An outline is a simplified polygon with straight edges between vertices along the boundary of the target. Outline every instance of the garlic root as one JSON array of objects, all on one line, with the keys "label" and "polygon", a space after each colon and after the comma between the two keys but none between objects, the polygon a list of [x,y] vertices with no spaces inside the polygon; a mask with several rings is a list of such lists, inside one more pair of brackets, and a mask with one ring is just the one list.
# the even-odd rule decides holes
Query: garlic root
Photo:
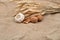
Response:
[{"label": "garlic root", "polygon": [[14,18],[16,22],[22,22],[25,18],[25,17],[22,13],[18,13],[15,17],[16,18]]}]

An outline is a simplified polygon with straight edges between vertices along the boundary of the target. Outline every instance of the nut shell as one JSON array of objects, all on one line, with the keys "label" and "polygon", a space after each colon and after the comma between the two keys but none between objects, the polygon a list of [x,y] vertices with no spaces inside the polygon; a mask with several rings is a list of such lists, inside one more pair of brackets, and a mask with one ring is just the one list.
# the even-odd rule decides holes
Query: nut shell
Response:
[{"label": "nut shell", "polygon": [[38,22],[39,22],[43,20],[43,16],[41,15],[36,15],[37,19],[38,17]]},{"label": "nut shell", "polygon": [[31,22],[33,23],[37,23],[38,22],[38,18],[34,16],[35,17],[31,17]]},{"label": "nut shell", "polygon": [[28,18],[27,18],[22,22],[26,24],[30,22],[31,21],[30,17]]}]

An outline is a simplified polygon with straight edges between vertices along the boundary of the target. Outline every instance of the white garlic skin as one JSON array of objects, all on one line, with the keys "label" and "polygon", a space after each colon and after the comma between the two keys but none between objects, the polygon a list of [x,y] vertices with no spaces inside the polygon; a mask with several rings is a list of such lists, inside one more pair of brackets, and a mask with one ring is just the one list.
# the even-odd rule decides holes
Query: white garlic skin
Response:
[{"label": "white garlic skin", "polygon": [[22,13],[18,13],[15,17],[15,21],[18,22],[22,22],[23,21],[25,17]]}]

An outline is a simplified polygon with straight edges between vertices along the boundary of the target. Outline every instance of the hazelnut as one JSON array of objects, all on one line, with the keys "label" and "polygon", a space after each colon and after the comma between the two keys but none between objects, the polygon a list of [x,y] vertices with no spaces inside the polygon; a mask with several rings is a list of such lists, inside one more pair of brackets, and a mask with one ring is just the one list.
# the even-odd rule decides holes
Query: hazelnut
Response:
[{"label": "hazelnut", "polygon": [[26,24],[30,22],[31,21],[30,18],[31,17],[27,18],[22,22]]},{"label": "hazelnut", "polygon": [[38,22],[38,18],[34,16],[32,17],[31,18],[31,22],[34,23]]},{"label": "hazelnut", "polygon": [[39,22],[43,20],[43,16],[41,15],[36,15],[37,19],[38,17],[38,22]]}]

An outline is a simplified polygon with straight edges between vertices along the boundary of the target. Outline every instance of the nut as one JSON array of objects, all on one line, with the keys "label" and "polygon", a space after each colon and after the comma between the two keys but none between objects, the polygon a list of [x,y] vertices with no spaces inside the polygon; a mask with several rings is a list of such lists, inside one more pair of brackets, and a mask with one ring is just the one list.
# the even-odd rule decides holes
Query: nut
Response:
[{"label": "nut", "polygon": [[26,24],[30,22],[31,20],[29,16],[28,18],[27,18],[22,22]]},{"label": "nut", "polygon": [[37,23],[38,22],[38,18],[34,16],[32,17],[31,18],[31,22],[33,23]]},{"label": "nut", "polygon": [[38,17],[38,22],[39,22],[43,20],[43,16],[41,15],[36,15],[37,19]]}]

